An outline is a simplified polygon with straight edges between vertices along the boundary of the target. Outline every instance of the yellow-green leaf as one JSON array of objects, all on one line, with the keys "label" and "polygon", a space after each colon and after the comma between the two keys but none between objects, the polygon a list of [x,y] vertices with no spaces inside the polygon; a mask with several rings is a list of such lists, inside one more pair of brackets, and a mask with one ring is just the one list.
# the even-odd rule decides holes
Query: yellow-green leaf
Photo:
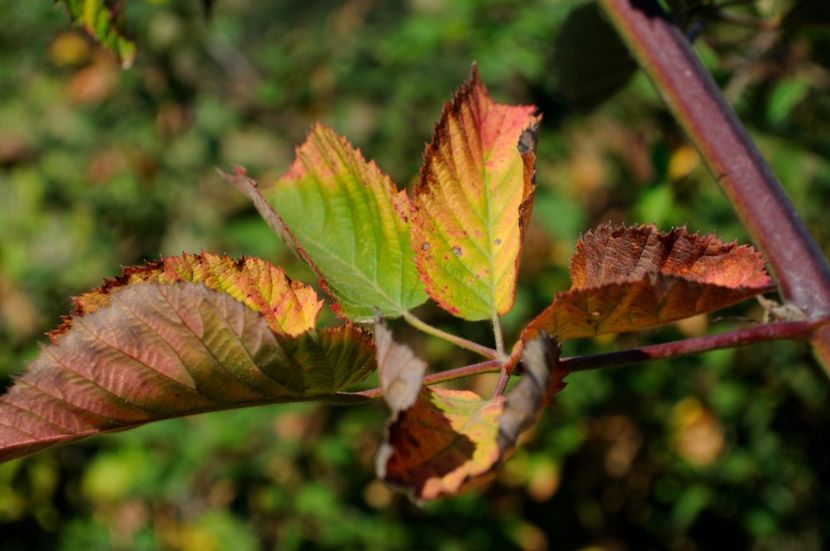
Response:
[{"label": "yellow-green leaf", "polygon": [[228,178],[251,197],[263,216],[277,232],[287,238],[289,242],[320,276],[323,287],[334,299],[334,310],[342,317],[361,322],[372,321],[378,311],[385,317],[396,317],[425,301],[427,297],[416,268],[408,223],[411,212],[410,201],[374,163],[365,161],[360,152],[327,126],[315,125],[305,143],[297,149],[295,162],[277,182],[256,187],[240,182],[238,176]]},{"label": "yellow-green leaf", "polygon": [[416,211],[412,239],[417,252],[417,263],[428,293],[448,312],[468,320],[490,319],[509,310],[514,302],[519,255],[524,231],[530,212],[535,161],[535,134],[540,117],[534,116],[535,106],[511,106],[494,102],[481,82],[475,65],[471,77],[445,106],[424,156],[424,161],[414,195]]}]

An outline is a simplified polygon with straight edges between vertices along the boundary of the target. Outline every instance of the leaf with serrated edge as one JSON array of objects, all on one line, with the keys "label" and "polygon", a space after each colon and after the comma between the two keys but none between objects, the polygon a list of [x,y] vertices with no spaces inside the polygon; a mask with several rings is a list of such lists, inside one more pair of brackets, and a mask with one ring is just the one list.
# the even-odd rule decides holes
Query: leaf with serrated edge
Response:
[{"label": "leaf with serrated edge", "polygon": [[127,37],[124,19],[124,0],[119,0],[115,2],[105,2],[105,0],[58,0],[66,6],[73,21],[83,26],[87,33],[93,37],[117,56],[124,68],[129,68],[134,61],[136,50],[134,42]]},{"label": "leaf with serrated edge", "polygon": [[570,265],[572,288],[557,295],[552,304],[530,323],[523,333],[522,341],[531,338],[542,328],[560,340],[642,329],[723,308],[769,290],[772,282],[764,269],[764,261],[752,247],[720,242],[714,235],[702,236],[688,233],[683,227],[662,234],[654,226],[614,227],[606,224],[587,234],[579,241]]},{"label": "leaf with serrated edge", "polygon": [[102,287],[73,298],[75,308],[71,316],[66,318],[64,325],[50,334],[54,338],[69,328],[72,318],[85,315],[109,304],[109,296],[119,288],[140,281],[158,281],[164,283],[180,281],[205,284],[209,288],[224,292],[261,314],[275,332],[296,336],[314,328],[317,315],[322,305],[312,288],[299,282],[290,280],[282,269],[262,259],[250,257],[235,260],[229,257],[210,253],[192,254],[186,253],[180,256],[164,257],[159,261],[123,269],[121,275],[105,282]]},{"label": "leaf with serrated edge", "polygon": [[[428,299],[416,269],[408,224],[411,208],[409,200],[374,163],[365,161],[360,152],[328,127],[318,124],[313,127],[305,143],[297,149],[295,160],[287,172],[276,182],[246,191],[260,193],[274,214],[263,213],[266,218],[275,216],[284,227],[283,235],[288,235],[289,242],[320,276],[322,286],[334,299],[333,307],[338,315],[359,322],[373,321],[378,310],[385,317],[397,317]],[[263,205],[256,205],[262,213]]]},{"label": "leaf with serrated edge", "polygon": [[[123,430],[157,420],[210,411],[289,401],[328,400],[347,403],[362,401],[363,397],[341,391],[361,381],[375,368],[374,347],[369,333],[350,325],[293,335],[273,329],[273,314],[281,308],[272,273],[265,278],[265,263],[245,261],[254,268],[246,280],[245,269],[215,257],[216,263],[207,265],[204,255],[193,255],[126,271],[127,280],[110,282],[110,286],[79,298],[76,313],[49,345],[44,346],[29,368],[0,399],[0,463],[55,444],[69,442],[102,432]],[[281,293],[302,297],[305,293],[289,282]],[[175,279],[161,265],[178,268],[183,279]],[[194,273],[203,270],[206,277],[198,282]],[[312,290],[312,310],[319,307]]]},{"label": "leaf with serrated edge", "polygon": [[[485,400],[470,391],[423,387],[411,407],[402,407],[406,402],[399,399],[401,392],[386,398],[393,412],[386,439],[379,450],[376,460],[378,476],[391,485],[406,491],[417,500],[432,500],[443,496],[454,495],[487,482],[494,476],[498,467],[512,452],[520,433],[532,424],[544,403],[544,398],[550,383],[550,373],[558,358],[558,346],[543,335],[526,344],[522,361],[525,366],[525,375],[508,395]],[[378,354],[379,370],[400,373],[412,365],[411,350],[408,354],[397,352],[394,357],[403,358],[403,366],[383,366],[383,357],[389,361],[390,354]],[[409,350],[404,346],[392,343],[392,347]],[[411,389],[411,381],[405,387]]]},{"label": "leaf with serrated edge", "polygon": [[468,320],[491,319],[510,310],[514,301],[519,256],[524,230],[530,214],[530,201],[534,190],[535,134],[540,118],[533,115],[535,106],[512,106],[493,102],[482,83],[474,65],[471,77],[445,106],[430,143],[425,150],[423,166],[414,193],[415,213],[413,231],[418,267],[429,294],[449,313]]}]

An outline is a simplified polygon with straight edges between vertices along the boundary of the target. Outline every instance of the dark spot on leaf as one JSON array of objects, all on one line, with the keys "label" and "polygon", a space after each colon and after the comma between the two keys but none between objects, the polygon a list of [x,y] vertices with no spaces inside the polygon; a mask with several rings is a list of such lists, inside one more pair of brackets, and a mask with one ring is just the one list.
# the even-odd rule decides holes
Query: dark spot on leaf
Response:
[{"label": "dark spot on leaf", "polygon": [[423,251],[427,251],[430,249],[430,245],[429,242],[424,242],[421,247],[422,252]]},{"label": "dark spot on leaf", "polygon": [[462,254],[462,250],[460,247],[456,246],[452,248],[452,250],[455,255],[455,256],[460,257]]},{"label": "dark spot on leaf", "polygon": [[501,245],[502,241],[502,239],[498,238],[496,239],[495,240],[495,245]]},{"label": "dark spot on leaf", "polygon": [[517,145],[517,149],[521,155],[526,155],[536,149],[536,137],[538,129],[538,122],[523,130]]}]

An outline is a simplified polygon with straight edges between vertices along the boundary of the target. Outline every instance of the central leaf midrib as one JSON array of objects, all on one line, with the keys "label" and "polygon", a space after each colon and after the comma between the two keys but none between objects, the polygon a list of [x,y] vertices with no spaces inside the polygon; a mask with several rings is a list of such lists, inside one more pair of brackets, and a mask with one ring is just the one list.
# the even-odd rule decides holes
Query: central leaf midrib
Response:
[{"label": "central leaf midrib", "polygon": [[[487,163],[492,155],[494,148],[485,151],[482,143],[482,159],[481,174],[484,191],[485,210],[487,214],[487,219],[485,227],[487,242],[486,250],[489,270],[488,271],[491,297],[491,316],[494,320],[498,315],[496,291],[495,266],[495,253],[493,245],[492,233],[493,215],[491,208],[492,203],[490,195],[491,191],[487,179]],[[496,143],[501,135],[501,125],[498,125],[499,130],[493,142]],[[504,172],[509,175],[509,170]]]}]

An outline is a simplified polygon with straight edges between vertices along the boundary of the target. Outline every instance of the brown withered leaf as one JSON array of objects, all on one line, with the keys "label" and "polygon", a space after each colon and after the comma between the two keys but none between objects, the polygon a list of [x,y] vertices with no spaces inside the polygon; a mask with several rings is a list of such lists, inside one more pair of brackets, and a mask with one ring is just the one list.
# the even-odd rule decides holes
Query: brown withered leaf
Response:
[{"label": "brown withered leaf", "polygon": [[564,371],[558,368],[559,344],[542,332],[539,336],[524,345],[521,362],[523,367],[522,376],[520,380],[507,396],[504,411],[499,421],[499,434],[498,441],[502,456],[510,454],[515,446],[519,435],[532,425],[536,421],[542,405],[549,402],[549,397],[565,386],[561,382]]},{"label": "brown withered leaf", "polygon": [[560,340],[642,329],[723,308],[769,290],[772,283],[764,268],[764,260],[752,247],[722,242],[714,235],[699,236],[681,227],[661,234],[654,226],[616,227],[605,224],[582,237],[570,264],[571,290],[558,294],[551,305],[532,321],[524,331],[522,339],[527,341],[542,328]]},{"label": "brown withered leaf", "polygon": [[[387,398],[393,413],[386,440],[381,446],[377,458],[378,478],[405,491],[416,500],[425,501],[456,494],[490,481],[495,476],[498,466],[512,454],[519,435],[535,420],[543,404],[558,357],[558,346],[542,334],[536,339],[527,343],[522,357],[525,375],[508,395],[485,400],[471,391],[422,387],[411,407],[397,411],[398,397]],[[378,364],[382,364],[382,356],[378,355]]]},{"label": "brown withered leaf", "polygon": [[427,364],[415,356],[412,350],[407,346],[397,344],[393,339],[392,334],[383,322],[376,322],[374,338],[375,338],[376,354],[379,376],[384,397],[394,415],[403,410],[409,409],[415,402],[421,387]]}]

